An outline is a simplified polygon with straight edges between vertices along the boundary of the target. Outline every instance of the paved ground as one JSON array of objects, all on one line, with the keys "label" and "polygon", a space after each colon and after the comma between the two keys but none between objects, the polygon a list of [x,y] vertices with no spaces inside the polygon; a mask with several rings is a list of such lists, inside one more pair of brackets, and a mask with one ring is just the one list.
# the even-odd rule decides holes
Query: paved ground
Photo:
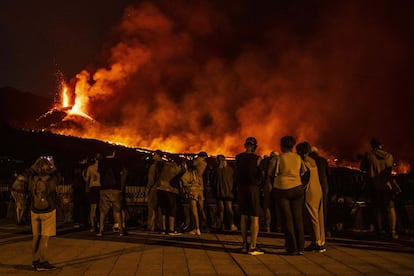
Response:
[{"label": "paved ground", "polygon": [[288,256],[284,254],[283,237],[276,233],[260,235],[259,243],[267,254],[255,256],[240,253],[240,233],[203,234],[199,238],[188,234],[174,237],[158,234],[149,234],[139,230],[130,230],[128,236],[120,237],[109,231],[103,237],[98,238],[87,230],[75,229],[70,225],[64,225],[59,227],[57,236],[50,240],[50,262],[58,267],[56,271],[34,272],[31,267],[31,236],[29,226],[17,226],[3,222],[0,226],[0,275],[36,275],[40,273],[54,275],[258,275],[262,276],[269,275],[414,275],[414,246],[410,240],[390,241],[366,241],[358,239],[332,238],[328,239],[327,252],[323,253],[306,252],[303,256]]}]

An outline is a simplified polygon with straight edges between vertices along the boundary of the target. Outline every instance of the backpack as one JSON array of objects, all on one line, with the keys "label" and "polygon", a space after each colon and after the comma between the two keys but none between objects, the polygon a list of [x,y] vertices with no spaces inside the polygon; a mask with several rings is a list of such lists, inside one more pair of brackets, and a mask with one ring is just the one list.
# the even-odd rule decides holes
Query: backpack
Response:
[{"label": "backpack", "polygon": [[34,209],[39,210],[44,210],[48,209],[51,205],[48,201],[48,183],[50,176],[48,175],[43,176],[37,175],[35,175],[33,181],[33,192],[32,190],[33,198],[33,205]]}]

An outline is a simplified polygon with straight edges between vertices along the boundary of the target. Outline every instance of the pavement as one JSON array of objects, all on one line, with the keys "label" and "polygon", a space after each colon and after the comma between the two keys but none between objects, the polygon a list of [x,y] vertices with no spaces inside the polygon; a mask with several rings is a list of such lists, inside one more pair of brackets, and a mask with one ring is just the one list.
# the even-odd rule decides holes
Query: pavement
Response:
[{"label": "pavement", "polygon": [[139,229],[130,228],[127,235],[121,237],[110,229],[104,233],[104,237],[97,237],[87,229],[75,228],[70,224],[58,224],[58,234],[50,240],[49,249],[50,263],[58,267],[55,271],[35,272],[31,267],[31,238],[30,225],[18,226],[14,224],[0,221],[0,275],[39,275],[39,273],[50,275],[230,275],[396,275],[414,275],[414,243],[411,237],[394,240],[377,240],[358,237],[332,237],[327,239],[326,253],[306,252],[301,256],[290,256],[285,254],[283,234],[277,233],[260,233],[258,242],[260,247],[265,250],[265,254],[253,256],[241,252],[241,238],[239,232],[204,233],[199,237],[186,234],[179,236],[172,236],[146,232]]}]

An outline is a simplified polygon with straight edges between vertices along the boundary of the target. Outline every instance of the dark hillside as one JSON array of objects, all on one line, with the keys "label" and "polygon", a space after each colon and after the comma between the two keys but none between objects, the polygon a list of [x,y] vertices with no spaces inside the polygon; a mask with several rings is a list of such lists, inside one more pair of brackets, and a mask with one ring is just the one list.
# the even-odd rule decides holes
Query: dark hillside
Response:
[{"label": "dark hillside", "polygon": [[39,96],[26,92],[22,92],[14,88],[8,87],[2,87],[0,90],[0,125],[9,125],[18,128],[33,128],[36,124],[36,119],[49,110],[53,104],[53,100],[51,99]]},{"label": "dark hillside", "polygon": [[[7,163],[15,163],[16,169],[30,166],[40,155],[53,155],[57,167],[64,175],[70,175],[72,169],[74,165],[83,158],[93,157],[98,152],[108,155],[115,150],[119,159],[126,167],[145,168],[145,158],[148,154],[142,151],[115,145],[96,140],[59,135],[46,132],[34,131],[25,131],[6,126],[0,126],[0,135],[3,139],[0,143],[0,155],[4,161],[11,160]],[[8,164],[9,170],[13,170],[13,164]]]}]

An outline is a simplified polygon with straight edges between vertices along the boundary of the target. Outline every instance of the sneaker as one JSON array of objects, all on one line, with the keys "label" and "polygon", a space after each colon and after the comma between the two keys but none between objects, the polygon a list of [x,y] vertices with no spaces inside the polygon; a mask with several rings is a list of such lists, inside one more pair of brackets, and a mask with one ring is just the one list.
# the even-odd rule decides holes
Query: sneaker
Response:
[{"label": "sneaker", "polygon": [[95,228],[93,226],[90,230],[91,233],[94,233],[95,232]]},{"label": "sneaker", "polygon": [[293,256],[299,255],[299,252],[297,251],[286,251],[286,255]]},{"label": "sneaker", "polygon": [[322,245],[321,245],[317,246],[317,247],[315,251],[316,251],[320,253],[326,252],[326,248]]},{"label": "sneaker", "polygon": [[392,231],[391,235],[392,239],[398,239],[399,237],[397,233],[395,232],[397,231]]},{"label": "sneaker", "polygon": [[233,232],[238,230],[237,225],[236,227],[233,223],[233,225],[231,225],[230,230],[231,231]]},{"label": "sneaker", "polygon": [[250,248],[248,252],[249,255],[254,255],[252,256],[260,255],[264,254],[264,251],[256,247],[257,248]]},{"label": "sneaker", "polygon": [[200,229],[193,229],[193,230],[189,232],[189,234],[194,235],[201,236],[201,232]]},{"label": "sneaker", "polygon": [[55,270],[56,268],[56,267],[50,264],[46,261],[46,262],[39,263],[36,267],[37,272],[38,271],[42,271]]},{"label": "sneaker", "polygon": [[40,262],[39,260],[35,260],[37,261],[33,261],[31,267],[35,269],[36,269]]},{"label": "sneaker", "polygon": [[173,236],[178,236],[183,234],[176,231],[172,231],[174,232],[169,232],[168,235]]},{"label": "sneaker", "polygon": [[303,250],[308,251],[316,251],[318,250],[318,246],[315,244],[312,243]]},{"label": "sneaker", "polygon": [[102,237],[103,236],[103,232],[99,232],[97,233],[96,234],[97,237]]}]

